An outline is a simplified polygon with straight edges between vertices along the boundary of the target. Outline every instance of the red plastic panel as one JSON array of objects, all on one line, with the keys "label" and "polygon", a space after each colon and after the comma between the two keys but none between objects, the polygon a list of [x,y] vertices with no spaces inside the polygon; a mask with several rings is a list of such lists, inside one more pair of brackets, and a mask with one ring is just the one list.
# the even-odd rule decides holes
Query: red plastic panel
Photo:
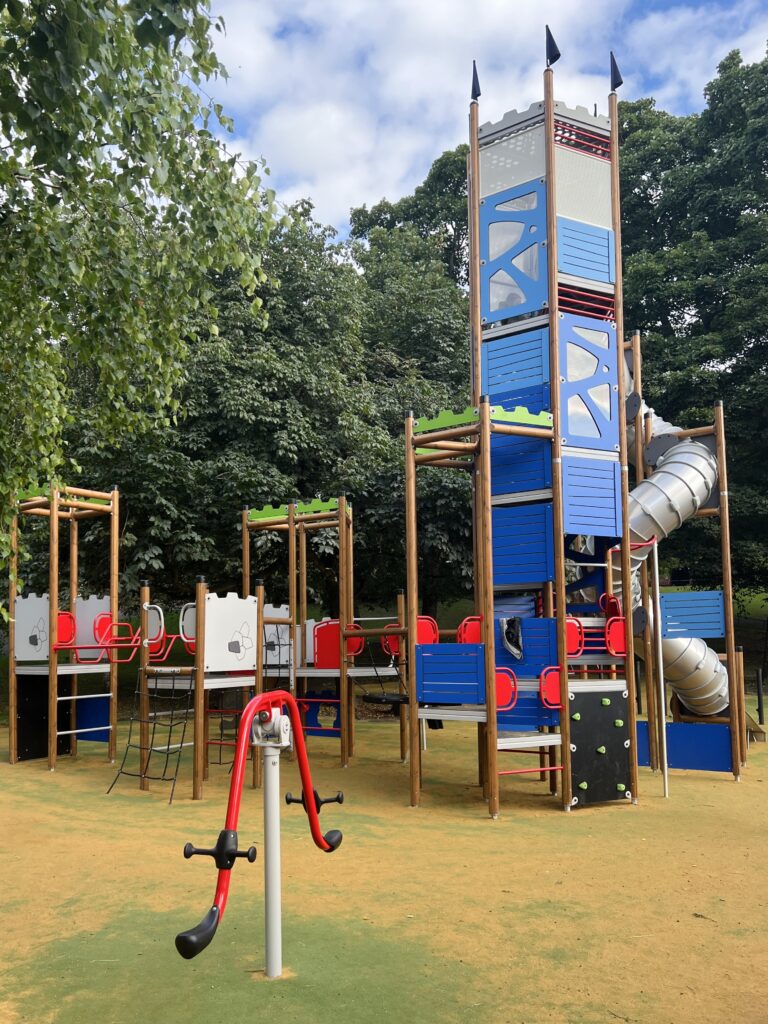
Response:
[{"label": "red plastic panel", "polygon": [[74,644],[76,632],[76,625],[74,615],[66,611],[58,612],[57,625],[58,646]]},{"label": "red plastic panel", "polygon": [[605,627],[605,645],[609,653],[615,656],[622,656],[626,655],[625,619],[623,616],[617,616],[608,620]]},{"label": "red plastic panel", "polygon": [[560,670],[558,666],[552,666],[543,670],[540,677],[540,683],[539,694],[543,705],[548,708],[553,709],[558,709],[562,708],[560,696]]},{"label": "red plastic panel", "polygon": [[581,655],[584,649],[584,630],[580,621],[575,618],[566,618],[566,633],[567,655],[575,657]]},{"label": "red plastic panel", "polygon": [[[314,666],[319,669],[326,668],[340,669],[340,625],[339,620],[327,620],[316,624],[314,628]],[[361,653],[364,648],[364,638],[347,638],[347,655],[353,658]],[[350,623],[347,628],[351,630],[358,630],[362,628],[357,624]]]},{"label": "red plastic panel", "polygon": [[[400,635],[385,635],[381,637],[381,647],[385,654],[390,657],[399,657],[400,653]],[[400,628],[400,624],[396,622],[387,624],[386,628]]]},{"label": "red plastic panel", "polygon": [[457,630],[457,642],[462,643],[470,643],[477,644],[482,642],[482,637],[481,633],[482,627],[482,616],[467,616],[460,624]]},{"label": "red plastic panel", "polygon": [[518,693],[517,680],[513,671],[505,667],[496,668],[495,679],[497,712],[505,712],[514,708],[517,702]]},{"label": "red plastic panel", "polygon": [[419,616],[417,620],[417,644],[435,644],[439,643],[439,628],[437,623],[431,616]]}]

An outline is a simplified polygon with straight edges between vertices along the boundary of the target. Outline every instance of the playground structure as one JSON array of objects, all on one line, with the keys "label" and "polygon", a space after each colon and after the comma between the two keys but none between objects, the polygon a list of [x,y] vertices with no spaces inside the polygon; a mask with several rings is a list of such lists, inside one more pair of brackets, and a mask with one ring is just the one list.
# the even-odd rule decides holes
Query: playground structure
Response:
[{"label": "playground structure", "polygon": [[[617,94],[622,79],[612,55],[608,118],[554,101],[552,66],[560,55],[548,33],[548,65],[544,74],[544,101],[479,126],[477,75],[473,78],[468,166],[472,407],[427,421],[408,414],[405,426],[411,804],[419,804],[422,772],[419,718],[478,722],[479,779],[493,817],[499,812],[499,775],[536,771],[557,787],[565,810],[597,802],[637,800],[639,759],[663,770],[667,787],[667,758],[674,767],[729,771],[738,779],[748,751],[742,670],[734,642],[723,407],[715,407],[714,425],[683,431],[658,418],[642,401],[639,335],[627,344],[623,324]],[[475,616],[456,645],[422,642],[418,628],[417,471],[421,466],[471,473],[473,485]],[[659,596],[658,570],[649,588],[648,555],[657,566],[656,545],[687,520],[704,514],[721,516],[722,590]],[[642,636],[649,721],[637,734],[634,633]],[[539,767],[498,771],[498,751],[539,750]],[[628,423],[632,426],[637,485],[630,495]],[[700,637],[725,638],[725,662]],[[665,678],[673,690],[673,723],[667,724]]]},{"label": "playground structure", "polygon": [[[339,738],[341,767],[346,767],[355,751],[355,685],[371,680],[397,680],[399,685],[399,700],[405,692],[404,670],[394,664],[394,647],[406,631],[404,598],[398,596],[396,621],[387,620],[387,626],[365,625],[375,620],[354,617],[353,525],[352,507],[344,495],[337,498],[242,510],[242,593],[246,595],[251,591],[250,538],[256,531],[279,532],[287,538],[287,604],[278,608],[264,604],[264,586],[259,579],[254,586],[266,643],[273,649],[265,649],[263,675],[256,684],[259,694],[269,682],[286,683],[298,700],[305,734]],[[338,553],[336,576],[338,588],[338,618],[318,621],[308,618],[308,535],[325,529],[337,535]],[[379,639],[393,662],[390,666],[354,664],[372,639]],[[332,723],[323,725],[318,716],[322,707],[335,711]],[[405,759],[405,711],[401,707],[401,759]]]},{"label": "playground structure", "polygon": [[189,843],[184,846],[184,857],[188,859],[196,855],[212,856],[218,870],[216,890],[211,908],[198,925],[176,936],[176,948],[184,958],[191,959],[207,947],[212,940],[225,911],[232,869],[237,858],[245,858],[252,864],[256,859],[256,847],[238,852],[237,826],[249,746],[256,745],[263,753],[266,977],[276,978],[282,975],[282,955],[279,764],[281,752],[295,744],[302,784],[301,799],[286,794],[286,803],[301,803],[307,815],[312,838],[318,848],[329,854],[337,850],[342,840],[342,833],[336,829],[321,833],[318,815],[324,803],[343,803],[342,792],[323,800],[313,787],[298,706],[293,696],[286,691],[277,690],[255,696],[244,708],[240,721],[225,825],[213,849],[198,849]]},{"label": "playground structure", "polygon": [[[75,487],[53,487],[47,492],[30,492],[19,497],[18,512],[11,526],[11,566],[9,590],[9,762],[46,757],[52,772],[60,755],[76,755],[78,741],[106,742],[109,761],[115,758],[116,743],[118,663],[135,657],[139,639],[128,623],[119,622],[118,601],[119,489],[105,492]],[[109,517],[109,580],[107,596],[82,598],[79,591],[79,531],[82,520]],[[47,594],[17,593],[19,519],[47,519],[49,530],[49,578]],[[62,610],[60,598],[60,523],[67,522],[69,533],[69,608]],[[99,682],[101,689],[84,693],[81,684],[85,679]]]}]

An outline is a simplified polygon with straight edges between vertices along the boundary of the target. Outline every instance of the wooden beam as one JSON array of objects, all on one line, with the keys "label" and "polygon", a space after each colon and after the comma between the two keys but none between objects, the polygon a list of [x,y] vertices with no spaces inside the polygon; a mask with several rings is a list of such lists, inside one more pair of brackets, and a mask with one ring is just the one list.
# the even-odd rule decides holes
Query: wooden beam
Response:
[{"label": "wooden beam", "polygon": [[49,643],[48,730],[48,766],[50,771],[55,770],[57,757],[58,686],[57,668],[58,664],[58,653],[57,648],[58,636],[59,580],[59,490],[52,483],[50,497],[49,569],[49,626],[48,631]]},{"label": "wooden beam", "polygon": [[480,297],[480,217],[479,212],[480,198],[479,125],[479,104],[474,98],[470,103],[469,114],[468,196],[469,259],[470,328],[471,350],[471,387],[472,405],[478,405],[481,393],[481,373],[482,327]]},{"label": "wooden beam", "polygon": [[[78,524],[76,519],[71,519],[69,526],[69,610],[76,622],[76,603],[78,595]],[[70,729],[75,731],[77,723],[77,716],[78,702],[74,699],[70,704]],[[70,750],[73,757],[77,755],[77,734],[73,732],[70,738],[71,744]],[[75,674],[71,679],[71,695],[76,697],[78,690],[78,678]]]},{"label": "wooden beam", "polygon": [[248,508],[244,507],[241,513],[241,559],[242,563],[241,568],[242,572],[241,591],[243,599],[250,595],[250,536],[248,530],[248,522],[247,520]]},{"label": "wooden beam", "polygon": [[419,729],[416,669],[416,651],[418,616],[418,577],[416,469],[413,442],[413,413],[408,412],[405,422],[405,517],[406,539],[407,617],[408,630],[407,647],[407,669],[409,704],[410,806],[418,806],[420,800],[421,778],[421,755]]},{"label": "wooden beam", "polygon": [[150,730],[149,715],[150,709],[148,687],[148,673],[150,653],[149,646],[149,618],[148,609],[151,599],[149,582],[145,580],[140,583],[139,597],[140,603],[140,614],[139,625],[141,640],[139,652],[139,718],[140,750],[140,773],[139,786],[142,791],[149,791],[149,781],[146,776],[148,771],[150,758]]},{"label": "wooden beam", "polygon": [[482,634],[484,647],[486,720],[484,734],[486,763],[485,776],[487,784],[489,813],[492,818],[497,818],[499,813],[499,778],[497,768],[497,721],[494,622],[494,605],[492,543],[490,404],[486,396],[480,403],[481,429],[478,485],[480,490],[480,518],[479,523],[483,553],[484,576],[482,590]]},{"label": "wooden beam", "polygon": [[10,532],[10,564],[9,587],[9,622],[8,627],[9,639],[8,660],[9,682],[9,760],[12,765],[18,761],[18,685],[16,671],[15,642],[16,632],[15,608],[18,586],[18,516],[14,516],[11,521]]},{"label": "wooden beam", "polygon": [[202,800],[205,769],[205,637],[205,621],[207,586],[204,576],[199,576],[196,581],[195,592],[196,621],[195,626],[194,700],[193,773],[193,800]]},{"label": "wooden beam", "polygon": [[622,607],[625,623],[625,673],[628,695],[628,715],[630,786],[633,804],[638,802],[638,789],[637,712],[632,611],[631,544],[628,503],[629,497],[628,455],[625,404],[625,376],[622,263],[618,113],[616,91],[611,91],[609,98],[609,115],[611,127],[611,200],[615,263],[615,284],[614,288],[619,400],[617,404],[619,423],[619,450],[621,481],[622,534],[620,547],[622,578]]},{"label": "wooden beam", "polygon": [[[110,544],[109,592],[110,602],[110,616],[113,623],[119,620],[119,519],[120,495],[116,486],[111,493]],[[118,678],[118,663],[111,659],[109,673],[110,701],[110,729],[108,747],[108,759],[112,762],[116,760],[117,740]]]},{"label": "wooden beam", "polygon": [[545,153],[547,233],[547,263],[549,303],[550,404],[553,421],[552,486],[554,549],[554,588],[557,640],[557,655],[560,672],[560,694],[563,711],[560,716],[562,771],[561,799],[564,810],[570,810],[572,798],[570,743],[569,692],[566,632],[566,596],[562,464],[560,389],[559,319],[557,256],[556,172],[554,131],[555,109],[552,68],[547,68],[544,73]]}]

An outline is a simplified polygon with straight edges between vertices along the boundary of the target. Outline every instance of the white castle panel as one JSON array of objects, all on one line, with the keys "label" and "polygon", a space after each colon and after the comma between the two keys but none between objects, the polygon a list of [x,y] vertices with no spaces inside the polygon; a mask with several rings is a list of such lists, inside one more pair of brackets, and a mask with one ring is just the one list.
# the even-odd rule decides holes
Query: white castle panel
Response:
[{"label": "white castle panel", "polygon": [[481,198],[496,194],[514,186],[544,177],[545,169],[544,127],[541,122],[528,128],[511,133],[481,147],[479,155],[480,167],[480,192]]},{"label": "white castle panel", "polygon": [[50,604],[48,594],[39,595],[32,594],[16,597],[13,612],[15,623],[15,635],[14,654],[16,661],[48,661],[50,645],[49,628],[49,618]]},{"label": "white castle panel", "polygon": [[[288,625],[264,624],[264,666],[269,667],[288,666],[290,662],[290,631]],[[264,617],[289,618],[289,608],[287,604],[279,606],[264,604]]]},{"label": "white castle panel", "polygon": [[[76,625],[75,644],[91,645],[96,643],[94,632],[94,623],[97,616],[110,612],[110,600],[108,595],[100,597],[92,595],[87,598],[77,597],[75,604],[75,617]],[[104,660],[104,651],[84,650],[78,652],[79,661],[95,661]]]},{"label": "white castle panel", "polygon": [[612,229],[611,202],[611,174],[610,161],[559,145],[555,146],[556,198],[557,215],[606,229]]},{"label": "white castle panel", "polygon": [[243,598],[232,592],[222,598],[210,593],[206,595],[205,618],[205,670],[209,672],[256,671],[257,602],[254,596]]}]

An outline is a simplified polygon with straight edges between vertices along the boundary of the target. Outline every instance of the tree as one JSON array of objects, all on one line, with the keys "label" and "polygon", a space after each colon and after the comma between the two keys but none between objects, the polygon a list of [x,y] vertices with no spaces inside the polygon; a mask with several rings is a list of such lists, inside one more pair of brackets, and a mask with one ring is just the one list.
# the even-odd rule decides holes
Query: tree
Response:
[{"label": "tree", "polygon": [[374,227],[389,229],[411,224],[423,238],[436,238],[441,246],[443,260],[450,277],[461,285],[467,283],[468,240],[468,220],[466,178],[467,144],[461,144],[456,149],[447,151],[434,161],[424,182],[417,187],[413,194],[392,203],[384,199],[369,210],[364,206],[353,209],[350,214],[352,238],[367,239]]},{"label": "tree", "polygon": [[[212,49],[211,30],[222,28],[199,0],[5,0],[0,6],[0,296],[3,312],[0,372],[0,564],[8,559],[8,524],[19,489],[47,482],[66,466],[65,434],[71,427],[76,403],[92,443],[104,450],[118,439],[165,424],[177,407],[174,396],[195,316],[215,314],[209,274],[233,265],[246,292],[264,280],[260,253],[274,219],[273,193],[261,189],[259,168],[226,152],[215,131],[232,127],[219,105],[204,99],[205,80],[225,73]],[[87,381],[91,393],[76,397],[72,387]]]}]

